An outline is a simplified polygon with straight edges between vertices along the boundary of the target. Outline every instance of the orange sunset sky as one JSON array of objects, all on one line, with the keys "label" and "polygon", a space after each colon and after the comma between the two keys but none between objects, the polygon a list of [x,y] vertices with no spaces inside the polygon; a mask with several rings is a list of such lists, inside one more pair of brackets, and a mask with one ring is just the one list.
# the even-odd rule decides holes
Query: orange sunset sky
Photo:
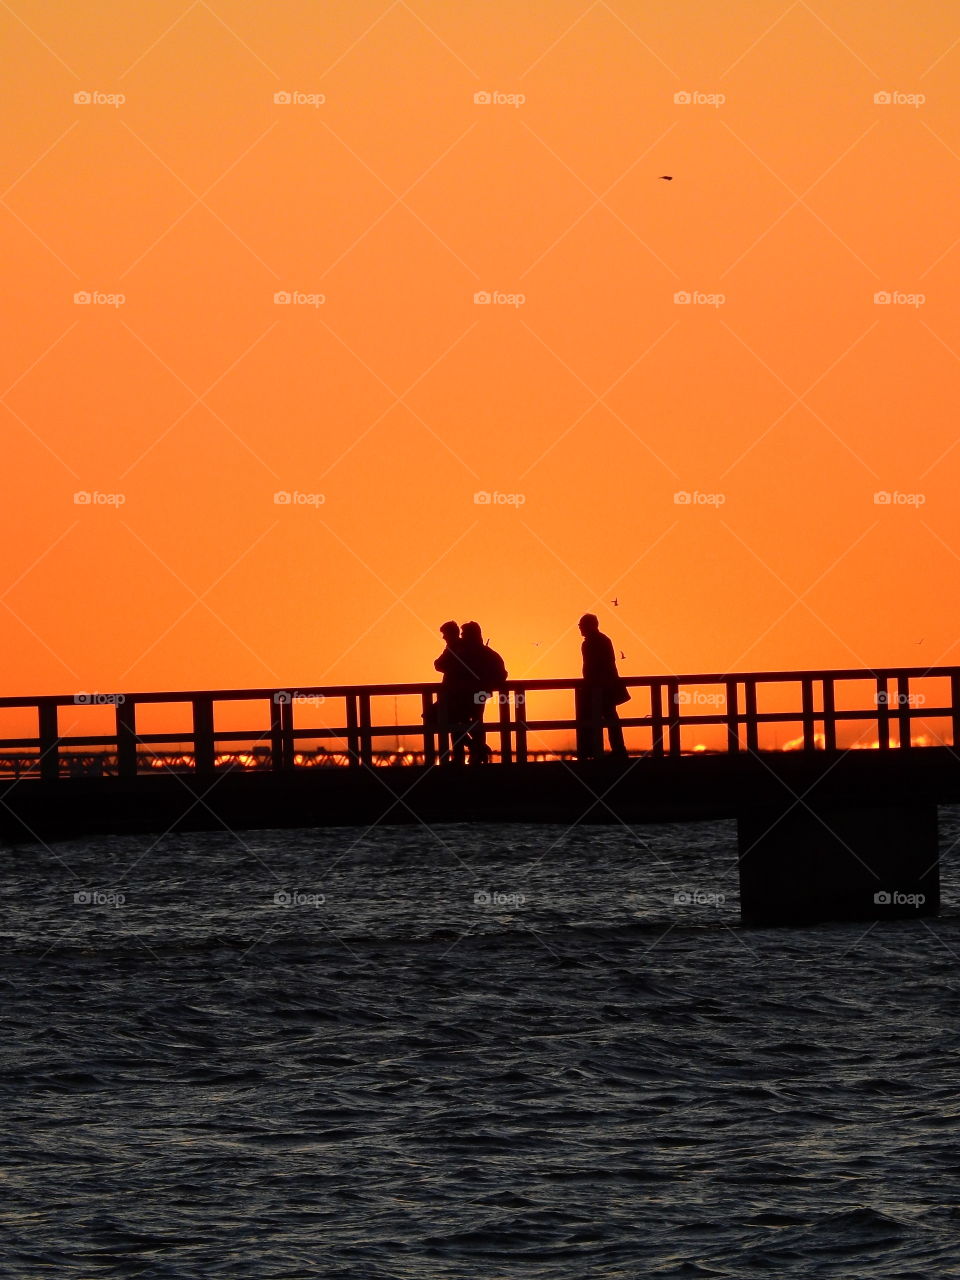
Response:
[{"label": "orange sunset sky", "polygon": [[937,0],[696,2],[452,0],[121,4],[15,0],[0,9],[5,61],[0,219],[4,240],[2,599],[3,695],[429,680],[442,620],[477,618],[517,679],[579,673],[578,614],[596,610],[633,674],[802,667],[947,664],[960,662],[958,502],[960,367],[960,9]]}]

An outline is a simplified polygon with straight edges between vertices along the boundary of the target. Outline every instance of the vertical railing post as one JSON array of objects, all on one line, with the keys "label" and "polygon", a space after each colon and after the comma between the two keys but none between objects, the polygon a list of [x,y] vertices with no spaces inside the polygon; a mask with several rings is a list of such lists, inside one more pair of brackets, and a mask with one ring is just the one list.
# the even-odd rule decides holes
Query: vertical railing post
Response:
[{"label": "vertical railing post", "polygon": [[423,756],[425,765],[435,765],[437,758],[435,726],[436,707],[431,689],[424,689],[421,693],[421,697],[423,732]]},{"label": "vertical railing post", "polygon": [[117,772],[119,777],[136,777],[137,771],[136,704],[132,699],[124,698],[115,705],[115,719],[117,743]]},{"label": "vertical railing post", "polygon": [[360,743],[358,727],[357,699],[355,694],[345,694],[345,715],[347,734],[347,741],[348,761],[351,766],[359,766],[361,762],[360,757]]},{"label": "vertical railing post", "polygon": [[757,682],[751,679],[744,682],[744,712],[746,720],[746,742],[747,750],[751,752],[759,752],[759,723],[757,717],[758,711]]},{"label": "vertical railing post", "polygon": [[511,763],[513,756],[511,736],[511,704],[523,706],[525,699],[523,691],[515,691],[508,693],[501,690],[498,694],[499,702],[499,725],[500,759],[501,763],[506,764]]},{"label": "vertical railing post", "polygon": [[876,717],[877,725],[878,749],[888,749],[890,745],[890,718],[888,677],[878,675],[876,681],[876,690],[875,699],[877,711]]},{"label": "vertical railing post", "polygon": [[653,756],[660,757],[664,755],[664,727],[662,701],[662,685],[660,681],[652,680],[649,686],[651,713],[651,751]]},{"label": "vertical railing post", "polygon": [[213,701],[211,697],[193,697],[193,750],[195,770],[198,775],[209,775],[215,771],[215,755]]},{"label": "vertical railing post", "polygon": [[56,781],[59,777],[59,748],[58,707],[55,701],[42,699],[37,702],[38,711],[39,761],[41,779],[45,781]]},{"label": "vertical railing post", "polygon": [[825,676],[822,681],[824,746],[826,750],[836,750],[837,744],[837,724],[835,714],[835,686],[833,678]]},{"label": "vertical railing post", "polygon": [[279,772],[285,767],[284,754],[283,716],[282,709],[285,701],[292,696],[288,691],[275,691],[271,697],[270,708],[270,723],[271,767],[273,772]]},{"label": "vertical railing post", "polygon": [[909,748],[912,744],[912,737],[911,733],[912,721],[911,702],[909,684],[909,676],[901,674],[897,678],[897,708],[900,744],[900,748]]},{"label": "vertical railing post", "polygon": [[806,676],[801,679],[802,697],[802,722],[803,750],[816,750],[814,708],[814,694],[813,677]]},{"label": "vertical railing post", "polygon": [[681,752],[682,741],[681,736],[681,724],[679,694],[679,681],[675,679],[669,679],[666,683],[668,694],[668,751],[671,756],[679,756]]},{"label": "vertical railing post", "polygon": [[960,747],[960,672],[954,671],[950,678],[951,682],[952,736],[952,746],[956,752]]},{"label": "vertical railing post", "polygon": [[294,698],[292,696],[280,705],[280,751],[281,767],[284,771],[294,768],[295,743],[294,732]]},{"label": "vertical railing post", "polygon": [[525,688],[522,692],[522,698],[515,699],[515,762],[519,764],[527,763],[527,697]]},{"label": "vertical railing post", "polygon": [[370,694],[366,692],[360,692],[358,699],[358,718],[359,724],[360,758],[362,764],[372,766],[373,761],[371,728],[372,724],[371,715],[371,703]]},{"label": "vertical railing post", "polygon": [[740,752],[739,726],[738,693],[738,682],[734,680],[726,680],[726,693],[727,734],[728,738],[727,749],[731,752]]}]

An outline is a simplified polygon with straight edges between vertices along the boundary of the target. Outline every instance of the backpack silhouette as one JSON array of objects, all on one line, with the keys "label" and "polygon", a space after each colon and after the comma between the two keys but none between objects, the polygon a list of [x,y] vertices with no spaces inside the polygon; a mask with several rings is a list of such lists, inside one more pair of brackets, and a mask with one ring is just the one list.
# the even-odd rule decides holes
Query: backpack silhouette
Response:
[{"label": "backpack silhouette", "polygon": [[491,689],[499,686],[506,682],[508,674],[503,658],[487,644],[484,647],[484,661],[483,678],[484,686]]}]

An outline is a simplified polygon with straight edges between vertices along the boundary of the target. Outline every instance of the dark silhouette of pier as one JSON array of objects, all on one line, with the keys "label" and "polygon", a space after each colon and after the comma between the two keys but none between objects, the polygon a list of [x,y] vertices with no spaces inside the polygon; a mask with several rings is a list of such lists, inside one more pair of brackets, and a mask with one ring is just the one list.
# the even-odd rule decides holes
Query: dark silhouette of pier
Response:
[{"label": "dark silhouette of pier", "polygon": [[[697,674],[624,678],[635,714],[620,717],[630,753],[598,757],[603,710],[584,696],[583,680],[509,680],[493,692],[486,728],[490,751],[482,767],[452,762],[450,739],[436,713],[438,683],[3,697],[0,706],[35,717],[36,733],[0,740],[0,836],[22,843],[84,834],[351,824],[467,822],[637,823],[735,818],[738,826],[742,914],[750,922],[932,915],[940,906],[936,805],[960,802],[960,668],[941,667]],[[108,733],[62,733],[65,710],[91,705],[111,721]],[[190,709],[188,728],[145,732],[142,719],[174,704]],[[228,707],[251,712],[249,727],[223,728],[217,717]],[[534,715],[545,694],[569,708],[565,716]],[[401,700],[419,714],[400,723],[395,710]],[[794,750],[777,749],[775,735],[787,735]]]}]

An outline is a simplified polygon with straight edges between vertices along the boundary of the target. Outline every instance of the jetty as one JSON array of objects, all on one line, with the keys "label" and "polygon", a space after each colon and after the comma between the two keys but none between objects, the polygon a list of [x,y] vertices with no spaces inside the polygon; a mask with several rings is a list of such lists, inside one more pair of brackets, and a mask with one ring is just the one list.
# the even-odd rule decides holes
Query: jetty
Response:
[{"label": "jetty", "polygon": [[[960,803],[960,667],[724,673],[625,677],[632,699],[620,709],[630,755],[625,759],[596,757],[601,727],[585,704],[582,680],[511,680],[495,691],[485,713],[490,761],[481,767],[451,763],[449,736],[436,718],[436,683],[73,694],[0,698],[0,715],[23,722],[25,733],[0,739],[0,839],[19,844],[103,834],[406,823],[476,823],[633,824],[736,820],[742,918],[752,924],[928,916],[939,910],[938,806]],[[74,722],[90,716],[89,730]]]}]

